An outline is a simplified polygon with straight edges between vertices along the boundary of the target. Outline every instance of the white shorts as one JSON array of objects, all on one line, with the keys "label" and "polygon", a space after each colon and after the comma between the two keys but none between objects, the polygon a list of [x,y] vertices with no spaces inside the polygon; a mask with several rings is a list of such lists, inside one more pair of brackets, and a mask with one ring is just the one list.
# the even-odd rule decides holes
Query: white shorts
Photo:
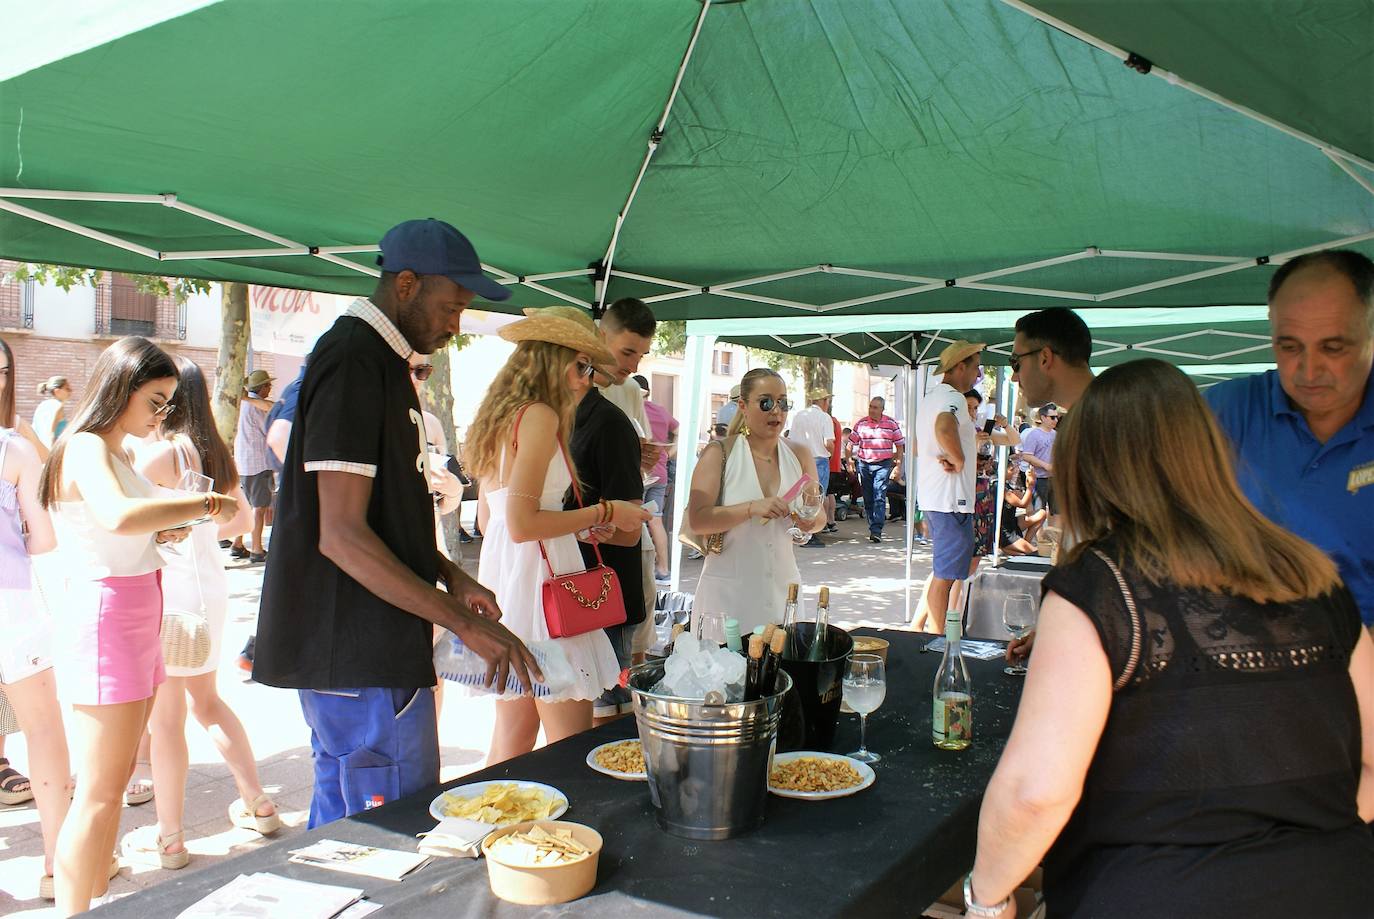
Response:
[{"label": "white shorts", "polygon": [[52,623],[47,611],[36,599],[33,591],[20,589],[0,589],[0,629],[4,630],[5,640],[0,643],[0,684],[13,684],[52,667],[51,651]]}]

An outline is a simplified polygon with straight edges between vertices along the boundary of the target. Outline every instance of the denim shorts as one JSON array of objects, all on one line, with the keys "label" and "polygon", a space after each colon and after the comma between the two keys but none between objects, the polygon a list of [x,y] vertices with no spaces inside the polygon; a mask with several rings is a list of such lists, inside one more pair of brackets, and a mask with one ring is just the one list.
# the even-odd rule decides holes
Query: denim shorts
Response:
[{"label": "denim shorts", "polygon": [[664,503],[667,486],[667,481],[662,481],[647,487],[644,492],[644,498],[643,503],[654,502],[658,506],[654,513],[654,517],[662,517],[664,510]]},{"label": "denim shorts", "polygon": [[963,580],[968,578],[974,551],[973,515],[968,513],[936,512],[932,511],[925,514],[930,523],[930,535],[933,545],[933,573],[935,577],[944,580]]}]

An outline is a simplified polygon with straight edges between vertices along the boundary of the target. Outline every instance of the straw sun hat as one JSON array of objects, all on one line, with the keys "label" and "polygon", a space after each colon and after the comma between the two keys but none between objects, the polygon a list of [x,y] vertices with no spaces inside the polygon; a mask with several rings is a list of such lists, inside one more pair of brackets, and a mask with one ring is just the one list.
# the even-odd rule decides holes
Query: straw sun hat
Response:
[{"label": "straw sun hat", "polygon": [[590,316],[575,306],[553,306],[541,308],[527,308],[523,310],[526,318],[499,329],[500,337],[510,342],[537,341],[552,343],[587,354],[592,364],[599,368],[614,367],[615,359],[603,342]]}]

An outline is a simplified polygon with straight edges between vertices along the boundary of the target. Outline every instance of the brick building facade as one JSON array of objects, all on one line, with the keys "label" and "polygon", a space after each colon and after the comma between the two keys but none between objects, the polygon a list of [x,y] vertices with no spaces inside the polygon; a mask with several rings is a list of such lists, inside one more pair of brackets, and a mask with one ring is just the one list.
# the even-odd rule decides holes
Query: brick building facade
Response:
[{"label": "brick building facade", "polygon": [[[210,302],[179,304],[172,298],[139,294],[125,278],[103,272],[92,306],[90,292],[54,304],[50,290],[42,303],[36,303],[34,282],[18,283],[8,277],[16,263],[0,260],[0,336],[9,346],[15,358],[10,383],[15,386],[17,414],[30,421],[38,402],[37,385],[54,375],[67,377],[72,388],[72,400],[68,405],[68,417],[81,398],[97,358],[104,349],[126,334],[142,334],[172,355],[183,354],[198,364],[207,377],[207,384],[213,388],[217,374],[217,344],[202,333],[197,340],[187,340],[187,308],[218,308],[218,295]],[[47,309],[79,310],[91,313],[88,325],[92,333],[81,337],[61,337],[42,334],[38,312]],[[272,353],[253,352],[251,365],[275,374]]]}]

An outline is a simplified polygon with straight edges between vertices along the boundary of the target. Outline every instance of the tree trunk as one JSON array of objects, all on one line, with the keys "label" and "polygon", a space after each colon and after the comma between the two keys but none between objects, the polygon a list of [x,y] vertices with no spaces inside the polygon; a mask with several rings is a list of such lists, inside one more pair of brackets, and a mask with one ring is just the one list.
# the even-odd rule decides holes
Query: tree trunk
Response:
[{"label": "tree trunk", "polygon": [[814,389],[821,388],[829,390],[832,386],[833,374],[833,360],[826,358],[815,358],[807,357],[803,359],[802,374],[804,384],[808,393]]},{"label": "tree trunk", "polygon": [[[462,452],[457,442],[454,421],[454,402],[452,393],[451,358],[458,348],[447,346],[429,356],[434,369],[427,383],[423,386],[424,406],[438,418],[450,451],[455,456]],[[459,536],[459,518],[462,511],[456,511],[441,517],[444,538],[450,558],[457,560],[462,558]]]},{"label": "tree trunk", "polygon": [[240,401],[242,395],[250,336],[250,322],[248,304],[248,285],[237,282],[222,283],[222,303],[221,332],[214,391],[212,398],[212,411],[218,433],[232,449],[238,424]]}]

